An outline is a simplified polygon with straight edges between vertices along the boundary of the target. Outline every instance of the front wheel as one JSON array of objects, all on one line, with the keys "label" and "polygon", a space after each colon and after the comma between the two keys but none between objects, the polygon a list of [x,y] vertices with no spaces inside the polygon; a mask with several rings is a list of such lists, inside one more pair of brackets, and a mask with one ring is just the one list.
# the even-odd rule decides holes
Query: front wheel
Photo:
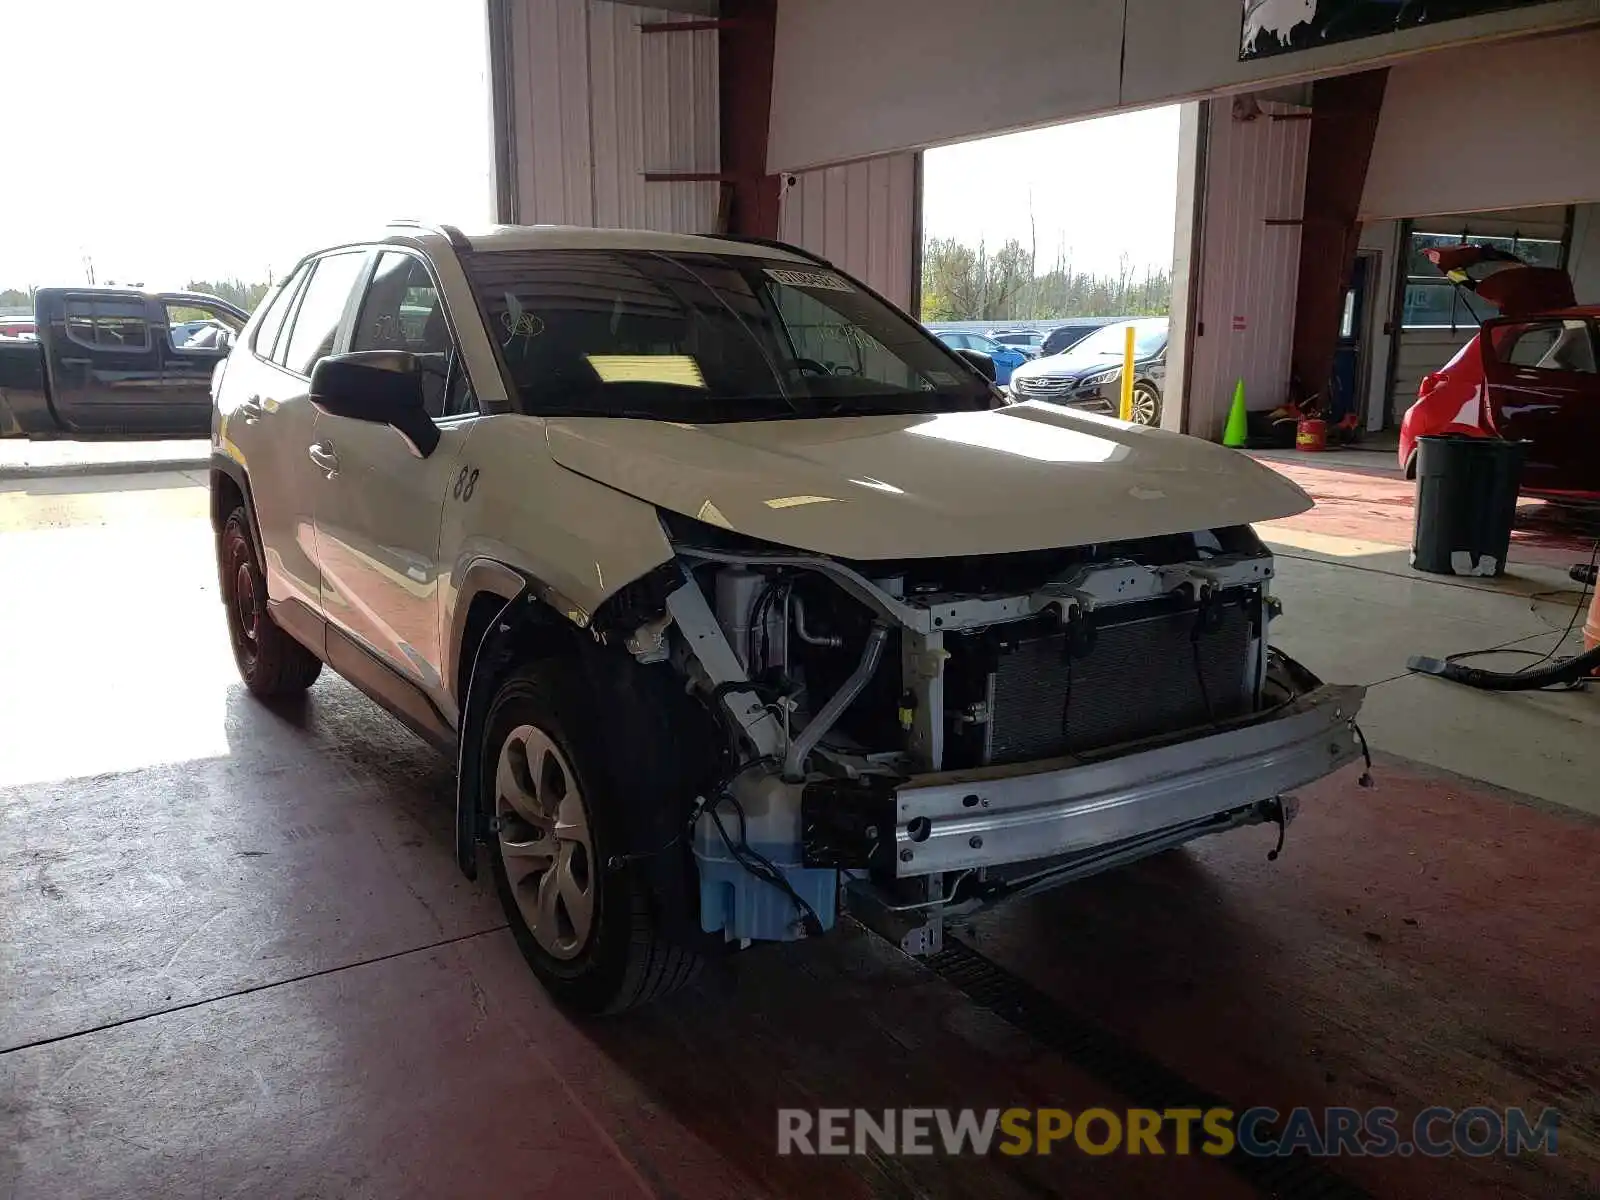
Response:
[{"label": "front wheel", "polygon": [[700,963],[698,954],[666,937],[641,877],[622,862],[628,797],[616,794],[617,785],[630,779],[645,790],[660,782],[629,772],[627,762],[649,756],[639,747],[627,748],[628,730],[587,709],[585,682],[572,663],[556,658],[521,668],[499,685],[485,724],[480,776],[489,792],[484,807],[494,815],[493,869],[498,893],[520,951],[557,1002],[588,1014],[617,1013],[666,995],[692,979]]},{"label": "front wheel", "polygon": [[1133,423],[1145,426],[1160,426],[1162,399],[1159,391],[1150,383],[1138,382],[1133,389],[1131,419]]}]

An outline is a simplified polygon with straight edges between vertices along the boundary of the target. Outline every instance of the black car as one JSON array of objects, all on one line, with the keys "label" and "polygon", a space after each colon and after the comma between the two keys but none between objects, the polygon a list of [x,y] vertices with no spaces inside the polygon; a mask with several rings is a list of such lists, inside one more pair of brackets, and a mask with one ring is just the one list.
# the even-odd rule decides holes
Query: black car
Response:
[{"label": "black car", "polygon": [[1050,331],[1043,340],[1041,348],[1041,358],[1064,353],[1095,331],[1100,325],[1091,322],[1078,324],[1064,325]]},{"label": "black car", "polygon": [[1169,321],[1166,317],[1152,317],[1100,327],[1065,353],[1036,359],[1017,367],[1009,384],[1015,400],[1045,400],[1117,416],[1119,410],[1121,369],[1127,329],[1133,327],[1135,339],[1135,370],[1131,419],[1137,424],[1160,425]]}]

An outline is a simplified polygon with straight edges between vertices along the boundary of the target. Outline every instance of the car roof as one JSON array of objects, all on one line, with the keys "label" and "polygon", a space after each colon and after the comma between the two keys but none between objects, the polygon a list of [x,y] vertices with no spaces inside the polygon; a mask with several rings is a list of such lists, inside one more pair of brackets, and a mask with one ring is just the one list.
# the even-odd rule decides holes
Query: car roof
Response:
[{"label": "car roof", "polygon": [[[612,249],[753,256],[815,265],[818,260],[802,251],[767,242],[718,237],[641,230],[596,228],[552,225],[497,225],[457,229],[472,250],[484,252],[541,249]],[[390,232],[404,234],[417,227],[397,224]]]}]

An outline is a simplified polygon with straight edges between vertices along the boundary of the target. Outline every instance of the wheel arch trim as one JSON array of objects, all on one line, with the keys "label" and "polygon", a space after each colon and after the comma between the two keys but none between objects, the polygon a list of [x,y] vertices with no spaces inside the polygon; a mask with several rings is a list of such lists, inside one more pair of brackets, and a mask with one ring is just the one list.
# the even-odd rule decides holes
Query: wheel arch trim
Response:
[{"label": "wheel arch trim", "polygon": [[261,534],[248,473],[244,466],[233,458],[219,451],[213,451],[210,458],[209,480],[211,517],[215,534],[220,535],[228,514],[219,507],[216,479],[219,474],[227,477],[239,490],[245,508],[249,530],[258,563],[265,563],[264,543]]}]

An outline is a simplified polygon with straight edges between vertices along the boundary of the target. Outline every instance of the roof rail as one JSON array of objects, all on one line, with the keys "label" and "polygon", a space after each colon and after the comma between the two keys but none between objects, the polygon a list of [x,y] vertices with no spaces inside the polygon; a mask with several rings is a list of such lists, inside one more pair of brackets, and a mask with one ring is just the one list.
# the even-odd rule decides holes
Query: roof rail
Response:
[{"label": "roof rail", "polygon": [[736,241],[785,251],[831,269],[835,265],[820,255],[805,248],[776,239],[727,233],[704,235],[721,240]]},{"label": "roof rail", "polygon": [[458,227],[448,224],[434,224],[414,218],[394,218],[387,223],[389,228],[414,228],[438,233],[446,238],[457,253],[471,250],[471,244]]}]

